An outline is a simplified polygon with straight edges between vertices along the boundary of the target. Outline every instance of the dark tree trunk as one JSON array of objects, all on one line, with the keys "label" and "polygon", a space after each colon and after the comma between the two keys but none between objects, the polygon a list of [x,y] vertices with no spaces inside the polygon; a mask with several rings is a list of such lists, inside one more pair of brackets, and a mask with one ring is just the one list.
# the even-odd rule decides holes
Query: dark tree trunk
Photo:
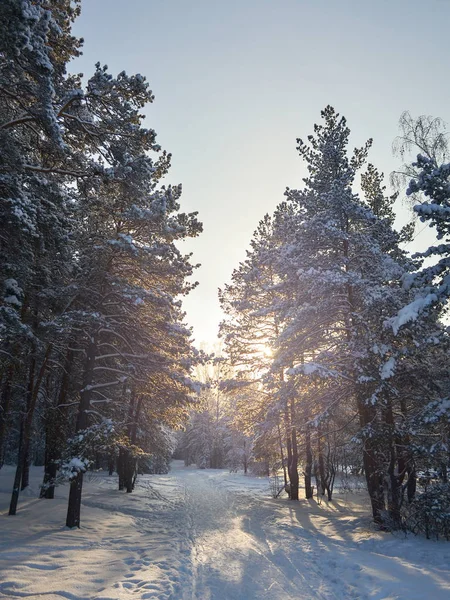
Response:
[{"label": "dark tree trunk", "polygon": [[287,480],[287,476],[286,465],[284,456],[282,438],[281,433],[280,426],[278,423],[278,433],[280,449],[280,454],[283,472],[284,482],[285,487],[286,487],[288,482]]},{"label": "dark tree trunk", "polygon": [[19,444],[18,459],[12,493],[9,511],[9,515],[16,515],[20,487],[22,478],[22,472],[24,461],[28,451],[33,417],[38,395],[42,380],[44,376],[52,349],[51,343],[47,348],[41,367],[35,382],[34,381],[35,361],[34,357],[30,364],[28,392],[27,393],[27,412],[22,420],[21,429],[21,434]]},{"label": "dark tree trunk", "polygon": [[[397,463],[397,454],[398,440],[395,440],[395,426],[391,400],[388,400],[385,413],[385,420],[387,425],[389,452],[390,455],[387,475],[388,479],[387,492],[387,506],[390,519],[392,526],[396,529],[401,526],[401,517],[400,513],[402,496],[400,463]],[[399,475],[395,472],[398,465],[398,471]]]},{"label": "dark tree trunk", "polygon": [[123,448],[119,448],[119,451],[117,459],[118,486],[119,491],[123,490],[125,486],[125,451]]},{"label": "dark tree trunk", "polygon": [[[18,454],[17,463],[12,493],[9,510],[9,515],[16,515],[19,493],[21,487],[24,464],[27,458],[28,450],[26,427],[25,423],[28,419],[30,412],[32,400],[35,368],[35,360],[34,356],[31,360],[29,370],[26,403],[26,412],[21,418]],[[30,430],[31,428],[31,421],[30,423]]]},{"label": "dark tree trunk", "polygon": [[325,464],[323,452],[322,439],[322,433],[319,425],[317,436],[318,434],[317,443],[318,460],[319,480],[318,485],[320,486],[320,490],[317,492],[324,496],[327,489],[327,475],[325,469]]},{"label": "dark tree trunk", "polygon": [[[122,449],[122,474],[123,484],[122,489],[125,488],[127,493],[132,493],[134,486],[134,477],[136,469],[136,460],[130,449]],[[135,408],[136,399],[134,391],[130,398],[128,413],[128,431],[127,431],[130,442],[133,446],[136,442],[137,434],[137,424],[140,414],[142,403],[142,397],[139,398]],[[120,486],[120,480],[119,483],[119,490]]]},{"label": "dark tree trunk", "polygon": [[[83,381],[83,388],[80,394],[80,400],[79,409],[76,426],[76,432],[86,429],[88,422],[88,411],[90,407],[92,392],[91,386],[93,381],[96,351],[96,341],[93,337],[88,344],[85,369]],[[79,472],[71,482],[66,522],[66,526],[70,528],[80,527],[81,500],[82,496],[83,473]]]},{"label": "dark tree trunk", "polygon": [[135,473],[136,465],[136,459],[132,455],[130,451],[127,451],[125,455],[125,465],[124,482],[124,486],[127,493],[132,493],[134,486],[134,481],[133,481]]},{"label": "dark tree trunk", "polygon": [[10,503],[9,512],[10,516],[16,514],[18,501],[21,482],[22,474],[22,470],[24,451],[24,425],[23,419],[20,428],[19,442],[18,459],[18,463],[16,468],[11,499]]},{"label": "dark tree trunk", "polygon": [[[363,453],[363,463],[367,486],[371,504],[373,518],[375,523],[381,526],[383,523],[382,515],[385,510],[384,479],[383,465],[380,461],[378,446],[379,442],[375,437],[367,437],[364,442]],[[366,404],[364,396],[362,396],[358,399],[357,406],[359,415],[360,425],[363,428],[368,425],[373,425],[376,419],[376,409],[371,405]]]},{"label": "dark tree trunk", "polygon": [[4,463],[4,452],[9,415],[11,402],[12,380],[13,382],[14,369],[13,365],[10,365],[7,370],[6,376],[3,382],[0,406],[0,469]]},{"label": "dark tree trunk", "polygon": [[[403,483],[403,479],[407,474],[407,480],[406,489],[408,502],[410,503],[415,499],[417,480],[414,457],[410,447],[410,439],[408,433],[399,441],[400,449],[398,450],[399,458],[399,471],[401,475],[400,483]],[[400,408],[403,420],[406,421],[407,417],[407,407],[405,397],[400,397]]]},{"label": "dark tree trunk", "polygon": [[310,426],[306,425],[305,443],[306,449],[306,457],[304,474],[305,486],[305,496],[307,500],[313,498],[312,473],[312,456],[311,439],[311,435]]},{"label": "dark tree trunk", "polygon": [[408,468],[407,492],[407,497],[409,503],[413,502],[416,493],[417,481],[416,471],[415,471],[414,467],[410,467],[412,468]]},{"label": "dark tree trunk", "polygon": [[371,503],[372,512],[374,521],[377,525],[382,525],[382,514],[385,509],[385,501],[384,494],[383,477],[379,467],[376,455],[376,450],[373,448],[370,440],[366,440],[365,447],[363,453],[363,461],[368,491]]},{"label": "dark tree trunk", "polygon": [[79,472],[74,479],[72,479],[70,486],[69,498],[67,515],[66,522],[66,526],[71,528],[76,527],[80,527],[80,512],[82,494],[83,478],[83,473]]},{"label": "dark tree trunk", "polygon": [[[336,473],[336,466],[333,454],[332,448],[329,437],[329,432],[327,435],[327,470],[328,474],[327,485],[327,495],[328,501],[331,501],[333,492]],[[333,447],[336,448],[336,439],[333,440],[334,444]]]},{"label": "dark tree trunk", "polygon": [[[287,468],[289,480],[288,488],[289,499],[294,500],[298,500],[298,476],[297,465],[298,463],[297,448],[293,449],[293,440],[296,440],[296,435],[293,435],[290,410],[286,406],[285,416],[286,438],[287,462]],[[295,485],[296,487],[296,493],[295,490]]]},{"label": "dark tree trunk", "polygon": [[47,415],[46,434],[45,466],[43,483],[40,496],[47,499],[54,499],[55,482],[58,468],[58,462],[61,457],[61,451],[66,435],[62,421],[66,413],[65,405],[67,401],[70,376],[73,364],[73,350],[68,349],[66,354],[59,392],[56,407],[51,407]]},{"label": "dark tree trunk", "polygon": [[[290,478],[290,466],[292,463],[292,448],[291,437],[289,433],[289,426],[288,419],[286,419],[286,442],[287,464],[287,473],[289,480]],[[288,494],[290,499],[290,484],[288,481],[287,483],[289,486],[289,490]]]},{"label": "dark tree trunk", "polygon": [[47,499],[54,499],[55,486],[55,482],[57,474],[58,466],[56,461],[46,458],[45,470],[43,484],[41,488],[40,497]]},{"label": "dark tree trunk", "polygon": [[292,454],[292,459],[290,469],[290,500],[299,500],[299,486],[298,463],[298,455],[297,436],[295,424],[295,404],[293,399],[291,402],[291,432]]},{"label": "dark tree trunk", "polygon": [[30,460],[29,443],[25,454],[23,460],[22,472],[21,485],[21,492],[29,486],[29,478],[30,464]]}]

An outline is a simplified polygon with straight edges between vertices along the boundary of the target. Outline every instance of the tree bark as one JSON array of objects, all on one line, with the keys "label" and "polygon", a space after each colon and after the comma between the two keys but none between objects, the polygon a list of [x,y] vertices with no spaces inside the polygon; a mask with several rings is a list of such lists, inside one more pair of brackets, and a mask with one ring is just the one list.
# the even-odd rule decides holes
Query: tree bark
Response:
[{"label": "tree bark", "polygon": [[30,460],[29,443],[25,454],[23,458],[22,472],[21,485],[21,492],[29,486],[29,478],[30,464]]},{"label": "tree bark", "polygon": [[[80,400],[79,409],[76,426],[76,432],[86,429],[88,422],[88,411],[90,407],[92,393],[91,386],[93,382],[95,359],[97,349],[95,337],[90,339],[87,351],[86,362],[83,383],[83,388],[80,394]],[[82,496],[83,476],[83,472],[80,471],[71,482],[66,522],[66,526],[70,528],[80,527],[81,500]]]},{"label": "tree bark", "polygon": [[288,490],[289,497],[291,500],[291,488],[290,481],[291,473],[290,471],[292,463],[292,439],[290,433],[290,424],[288,411],[286,406],[285,415],[285,419],[286,441],[287,463],[287,469],[289,481],[289,485]]},{"label": "tree bark", "polygon": [[285,460],[283,450],[282,436],[281,435],[280,425],[278,423],[278,434],[280,449],[280,454],[283,472],[284,482],[285,488],[287,484],[287,476]]},{"label": "tree bark", "polygon": [[[385,418],[387,426],[387,430],[389,437],[387,445],[389,446],[389,461],[387,475],[388,482],[387,489],[387,505],[389,517],[393,527],[397,530],[401,525],[401,517],[400,513],[402,496],[401,489],[401,477],[400,466],[397,461],[398,457],[397,452],[398,440],[395,439],[395,426],[391,400],[389,398],[386,405]],[[399,476],[396,472],[397,465],[399,468]]]},{"label": "tree bark", "polygon": [[65,408],[60,408],[66,404],[68,393],[69,383],[73,362],[73,351],[69,348],[66,353],[63,371],[56,407],[50,407],[47,417],[46,432],[45,466],[43,483],[40,495],[41,498],[50,499],[54,499],[55,482],[58,469],[58,462],[61,456],[61,449],[65,436],[65,432],[61,423],[62,417],[66,412]]},{"label": "tree bark", "polygon": [[125,450],[121,447],[118,454],[117,461],[118,484],[119,491],[123,490],[125,486]]},{"label": "tree bark", "polygon": [[[369,437],[364,440],[363,457],[363,462],[368,492],[369,494],[374,522],[378,525],[382,526],[382,514],[385,509],[384,484],[383,477],[383,468],[379,461],[377,442],[373,438]],[[358,409],[361,428],[373,423],[376,415],[374,407],[365,404],[364,399],[359,398],[358,401]]]},{"label": "tree bark", "polygon": [[3,384],[0,406],[0,469],[4,463],[4,457],[5,441],[11,402],[12,383],[14,372],[14,368],[12,364],[10,364],[7,370],[5,380]]},{"label": "tree bark", "polygon": [[322,435],[321,428],[319,425],[317,435],[318,435],[317,442],[318,461],[319,477],[320,490],[318,490],[323,497],[327,489],[327,475],[325,470],[325,466],[322,443]]},{"label": "tree bark", "polygon": [[306,428],[305,440],[306,452],[306,457],[304,474],[305,486],[305,496],[307,500],[313,498],[312,475],[312,457],[311,438],[311,434],[310,427],[307,423]]},{"label": "tree bark", "polygon": [[34,381],[35,359],[33,358],[30,364],[29,379],[29,384],[27,402],[27,412],[22,421],[21,432],[21,438],[19,444],[18,460],[13,487],[9,511],[9,515],[14,515],[16,514],[19,495],[19,491],[22,477],[23,462],[28,451],[33,417],[39,391],[47,366],[52,349],[52,344],[49,344],[46,351],[41,367],[35,382]]},{"label": "tree bark", "polygon": [[298,463],[298,457],[297,434],[295,424],[295,402],[292,398],[291,403],[291,433],[292,455],[290,469],[290,491],[291,489],[290,498],[292,500],[299,500],[299,486]]}]

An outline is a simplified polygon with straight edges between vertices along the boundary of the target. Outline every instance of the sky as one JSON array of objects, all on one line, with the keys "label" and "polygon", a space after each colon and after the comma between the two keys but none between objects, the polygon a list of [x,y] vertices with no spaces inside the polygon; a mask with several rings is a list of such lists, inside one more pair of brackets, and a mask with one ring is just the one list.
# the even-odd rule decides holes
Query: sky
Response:
[{"label": "sky", "polygon": [[[108,66],[113,75],[121,71],[146,75],[156,101],[146,110],[146,126],[155,129],[162,147],[173,154],[172,166],[165,183],[183,184],[182,211],[198,211],[205,230],[199,238],[182,243],[182,251],[193,252],[193,261],[202,265],[194,274],[199,285],[184,301],[187,323],[193,327],[196,344],[214,344],[222,316],[216,290],[230,280],[232,272],[243,259],[258,221],[281,201],[286,187],[299,188],[306,170],[296,151],[296,138],[310,135],[323,107],[330,104],[346,117],[351,131],[351,146],[360,146],[371,136],[375,141],[368,159],[387,175],[401,163],[392,154],[392,143],[398,132],[398,119],[405,109],[415,116],[423,114],[439,116],[450,123],[450,80],[448,76],[450,0],[226,0],[82,0],[82,13],[73,30],[85,39],[83,55],[72,64],[71,70],[90,76],[97,61]],[[408,207],[398,200],[398,223],[409,220]],[[411,250],[422,246],[432,237],[424,230],[411,245]]]}]

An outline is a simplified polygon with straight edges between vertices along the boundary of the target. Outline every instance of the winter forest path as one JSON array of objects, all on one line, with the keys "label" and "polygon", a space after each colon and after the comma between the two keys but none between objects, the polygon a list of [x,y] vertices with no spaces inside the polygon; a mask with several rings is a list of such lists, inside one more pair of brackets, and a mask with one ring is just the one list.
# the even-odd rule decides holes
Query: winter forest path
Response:
[{"label": "winter forest path", "polygon": [[170,474],[140,476],[133,495],[116,491],[117,479],[101,472],[87,475],[83,497],[81,530],[67,530],[64,525],[67,489],[59,487],[54,501],[36,500],[35,494],[43,472],[36,470],[31,490],[21,498],[17,517],[6,516],[10,487],[7,468],[0,470],[0,599],[37,598],[44,600],[206,600],[375,599],[442,600],[450,597],[450,544],[380,533],[372,530],[364,493],[340,495],[331,504],[302,501],[298,503],[271,499],[267,479],[231,474],[224,470],[197,470],[174,460]]},{"label": "winter forest path", "polygon": [[276,546],[265,528],[274,516],[270,506],[259,498],[251,500],[249,494],[240,494],[238,488],[226,489],[219,474],[215,477],[208,472],[178,470],[173,473],[184,489],[187,532],[192,548],[191,587],[184,590],[183,600],[235,599],[316,598],[326,597],[313,589],[285,552]]},{"label": "winter forest path", "polygon": [[[265,481],[265,490],[261,486],[262,480],[230,475],[222,471],[204,471],[185,469],[176,464],[170,476],[184,492],[185,521],[191,548],[190,584],[183,591],[183,600],[254,600],[384,598],[449,598],[450,579],[446,591],[440,588],[438,571],[428,581],[429,586],[425,597],[421,577],[430,565],[430,558],[420,565],[418,556],[412,562],[395,556],[399,542],[405,550],[409,542],[370,532],[370,523],[365,507],[348,507],[338,500],[332,504],[319,507],[313,502],[290,503],[271,499]],[[381,546],[390,550],[389,555],[377,552],[377,536]],[[445,581],[445,572],[440,582]]]}]

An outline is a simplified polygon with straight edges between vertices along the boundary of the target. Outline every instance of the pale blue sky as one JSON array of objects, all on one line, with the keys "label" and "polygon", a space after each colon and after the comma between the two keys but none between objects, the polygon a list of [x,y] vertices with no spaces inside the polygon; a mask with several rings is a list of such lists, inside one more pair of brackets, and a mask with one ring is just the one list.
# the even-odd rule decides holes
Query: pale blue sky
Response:
[{"label": "pale blue sky", "polygon": [[84,54],[71,68],[89,75],[95,62],[107,63],[112,73],[123,71],[145,74],[156,97],[148,112],[147,124],[157,130],[159,143],[173,154],[173,165],[167,182],[183,184],[182,210],[198,210],[205,230],[201,237],[184,245],[203,266],[196,273],[200,285],[185,302],[188,323],[193,325],[196,342],[215,340],[220,314],[216,289],[230,279],[231,272],[245,256],[245,250],[260,218],[282,200],[285,187],[301,187],[304,168],[296,152],[296,138],[308,136],[324,105],[331,104],[348,119],[354,145],[361,145],[369,137],[375,138],[370,160],[387,174],[399,163],[392,156],[391,147],[401,112],[407,108],[413,115],[432,114],[450,122],[449,49],[450,0],[314,0],[126,0],[82,0],[82,14],[75,27],[75,33],[85,38]]}]

